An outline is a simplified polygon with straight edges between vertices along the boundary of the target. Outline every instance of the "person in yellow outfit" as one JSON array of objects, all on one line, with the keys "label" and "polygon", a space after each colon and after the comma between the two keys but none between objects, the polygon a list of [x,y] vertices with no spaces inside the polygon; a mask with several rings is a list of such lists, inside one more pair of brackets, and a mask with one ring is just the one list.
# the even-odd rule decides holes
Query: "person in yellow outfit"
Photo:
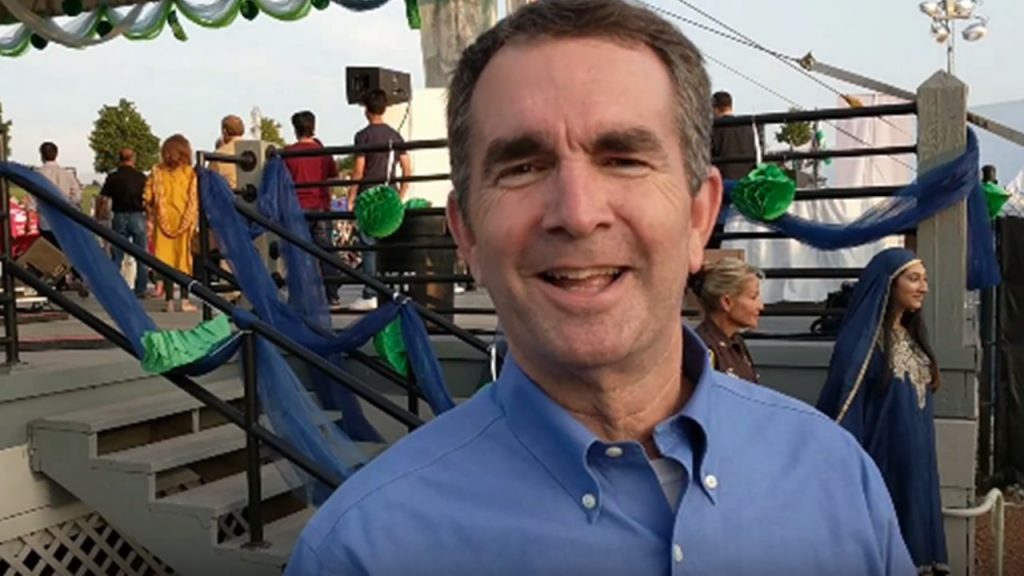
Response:
[{"label": "person in yellow outfit", "polygon": [[[183,135],[175,134],[163,142],[161,149],[161,162],[154,167],[146,185],[144,198],[150,217],[154,224],[153,247],[155,256],[163,262],[188,275],[192,275],[192,255],[191,246],[193,238],[197,232],[198,212],[198,195],[196,175],[191,165],[192,150],[189,142]],[[183,311],[195,311],[196,307],[189,303],[187,289],[180,290],[168,278],[165,282],[166,312],[173,312],[177,308]]]}]

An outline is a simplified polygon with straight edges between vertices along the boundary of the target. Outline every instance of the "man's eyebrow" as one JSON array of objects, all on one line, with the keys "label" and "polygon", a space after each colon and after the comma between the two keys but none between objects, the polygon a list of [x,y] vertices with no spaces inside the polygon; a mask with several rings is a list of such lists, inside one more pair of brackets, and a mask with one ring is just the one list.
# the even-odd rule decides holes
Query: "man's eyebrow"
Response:
[{"label": "man's eyebrow", "polygon": [[488,143],[483,162],[483,171],[486,178],[496,166],[550,152],[551,147],[544,143],[542,139],[538,134],[530,133],[526,133],[508,138],[497,138]]},{"label": "man's eyebrow", "polygon": [[646,128],[635,127],[631,128],[604,131],[596,138],[591,146],[591,153],[640,153],[661,152],[664,148],[662,141],[655,133]]}]

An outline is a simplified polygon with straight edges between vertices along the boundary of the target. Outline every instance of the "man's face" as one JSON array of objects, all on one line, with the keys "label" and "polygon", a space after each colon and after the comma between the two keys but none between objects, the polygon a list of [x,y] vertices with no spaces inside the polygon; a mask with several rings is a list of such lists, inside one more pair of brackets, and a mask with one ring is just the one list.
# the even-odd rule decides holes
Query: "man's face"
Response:
[{"label": "man's face", "polygon": [[689,189],[672,85],[668,71],[652,50],[593,39],[535,41],[503,47],[485,69],[474,91],[470,111],[473,125],[468,218],[464,220],[451,201],[449,207],[453,232],[469,267],[490,292],[516,358],[526,366],[542,366],[559,372],[613,368],[642,358],[681,325],[679,317],[687,272],[699,269],[721,196],[721,180],[714,169],[695,199]]}]

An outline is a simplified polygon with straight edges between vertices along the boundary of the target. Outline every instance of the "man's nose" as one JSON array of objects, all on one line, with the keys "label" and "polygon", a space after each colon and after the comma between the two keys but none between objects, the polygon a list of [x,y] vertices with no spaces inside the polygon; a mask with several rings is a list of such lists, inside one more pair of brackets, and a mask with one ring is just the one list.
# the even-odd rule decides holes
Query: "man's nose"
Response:
[{"label": "man's nose", "polygon": [[551,232],[561,232],[571,237],[586,237],[601,228],[609,226],[613,219],[608,186],[602,180],[595,167],[583,161],[561,163],[548,181],[546,209],[543,221],[544,229]]}]

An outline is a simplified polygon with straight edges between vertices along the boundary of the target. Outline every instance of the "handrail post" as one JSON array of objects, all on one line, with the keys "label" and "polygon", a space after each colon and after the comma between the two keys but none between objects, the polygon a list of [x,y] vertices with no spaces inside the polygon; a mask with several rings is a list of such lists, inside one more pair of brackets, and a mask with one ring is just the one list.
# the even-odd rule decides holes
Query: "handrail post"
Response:
[{"label": "handrail post", "polygon": [[244,393],[244,411],[246,442],[247,501],[246,516],[249,526],[249,540],[244,546],[248,548],[266,548],[269,544],[264,541],[264,530],[262,504],[260,445],[259,440],[253,433],[258,422],[259,412],[257,372],[256,363],[256,335],[251,332],[245,332],[242,336],[242,362]]},{"label": "handrail post", "polygon": [[[414,415],[419,416],[419,395],[417,394],[418,384],[414,373],[410,364],[407,368],[408,373],[407,378],[408,387],[407,390],[407,409]],[[414,431],[416,427],[411,425],[407,427],[410,433]]]},{"label": "handrail post", "polygon": [[[14,277],[9,268],[13,263],[13,234],[12,230],[13,222],[10,210],[10,193],[7,178],[0,178],[0,242],[3,248],[0,258],[2,269],[0,273],[0,286],[2,286],[3,302],[5,347],[5,364],[9,366],[16,364],[20,361],[19,352],[17,317],[17,304]],[[7,133],[0,116],[0,161],[7,161],[6,137]]]},{"label": "handrail post", "polygon": [[[210,288],[210,277],[208,269],[209,261],[209,228],[202,202],[201,194],[199,194],[197,186],[199,212],[198,219],[199,249],[199,259],[198,266],[194,266],[198,271],[198,281],[204,286]],[[196,176],[198,185],[199,172],[204,166],[206,160],[205,153],[197,150],[196,155]],[[203,299],[202,304],[202,317],[204,321],[212,320],[212,307]]]}]

